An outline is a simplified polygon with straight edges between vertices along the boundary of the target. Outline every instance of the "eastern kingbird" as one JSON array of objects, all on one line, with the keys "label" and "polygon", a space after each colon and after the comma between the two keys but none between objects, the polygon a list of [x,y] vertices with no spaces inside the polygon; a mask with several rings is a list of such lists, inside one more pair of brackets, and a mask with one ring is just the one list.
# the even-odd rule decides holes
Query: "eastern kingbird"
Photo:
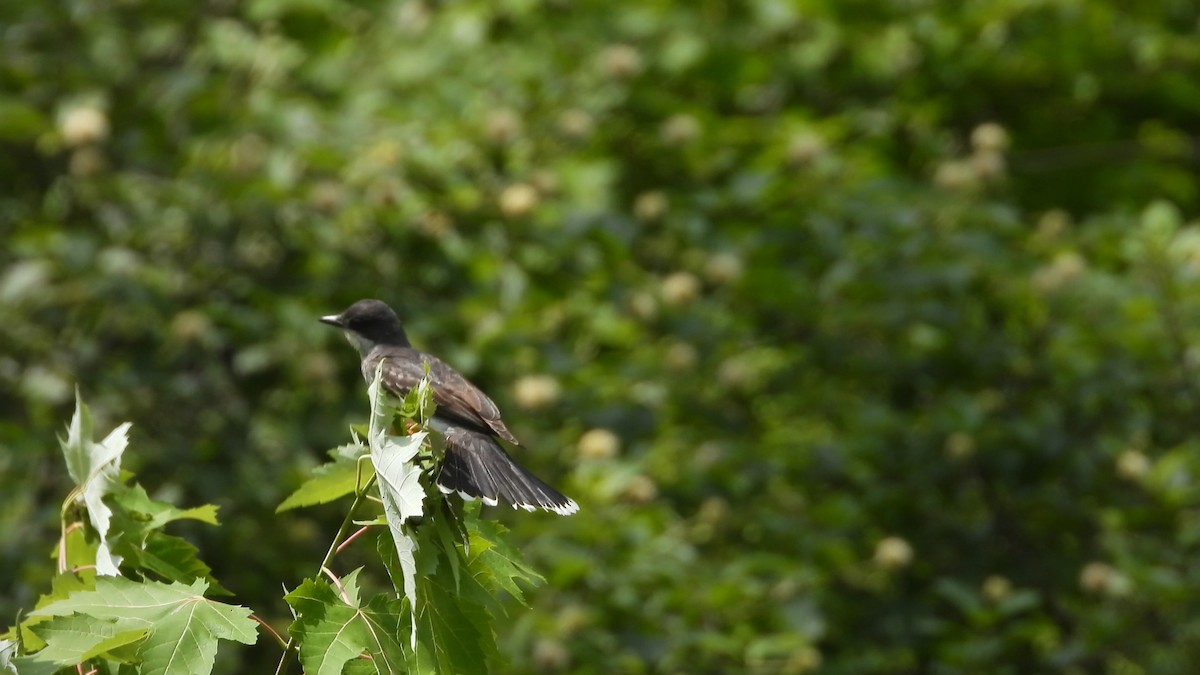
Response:
[{"label": "eastern kingbird", "polygon": [[562,515],[570,515],[578,511],[578,505],[514,462],[503,449],[497,439],[520,445],[502,420],[497,406],[486,394],[441,360],[413,348],[395,312],[380,300],[367,299],[356,302],[340,314],[320,317],[321,322],[341,328],[361,357],[361,371],[367,382],[373,381],[378,365],[383,362],[381,384],[393,395],[402,397],[425,376],[427,367],[437,409],[429,424],[445,437],[445,454],[435,482],[444,494],[456,492],[468,499],[482,499],[487,505],[496,505],[501,498],[513,505],[529,511],[539,508]]}]

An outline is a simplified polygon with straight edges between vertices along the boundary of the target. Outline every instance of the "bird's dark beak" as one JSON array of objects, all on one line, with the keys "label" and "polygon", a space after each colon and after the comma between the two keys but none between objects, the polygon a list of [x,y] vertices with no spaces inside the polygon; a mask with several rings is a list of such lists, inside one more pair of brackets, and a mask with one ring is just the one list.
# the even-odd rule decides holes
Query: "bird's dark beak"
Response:
[{"label": "bird's dark beak", "polygon": [[343,322],[340,315],[327,315],[319,318],[320,322],[340,328],[343,327]]}]

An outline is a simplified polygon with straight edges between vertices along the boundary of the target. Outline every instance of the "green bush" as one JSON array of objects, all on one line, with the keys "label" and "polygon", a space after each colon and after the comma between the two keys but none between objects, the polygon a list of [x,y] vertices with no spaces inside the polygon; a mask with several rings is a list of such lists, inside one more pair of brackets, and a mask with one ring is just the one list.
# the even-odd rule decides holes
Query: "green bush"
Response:
[{"label": "green bush", "polygon": [[[33,605],[56,528],[57,458],[45,441],[66,416],[76,382],[103,420],[133,420],[139,476],[174,501],[220,505],[224,526],[184,531],[229,590],[286,623],[277,580],[305,576],[341,514],[273,515],[363,404],[354,359],[314,320],[363,296],[397,305],[417,345],[442,356],[495,396],[525,447],[521,460],[581,501],[572,519],[500,514],[546,583],[499,637],[513,672],[1042,672],[1185,673],[1200,658],[1195,610],[1197,355],[1197,175],[1192,127],[1200,100],[1195,10],[1186,2],[842,2],[660,3],[267,1],[189,7],[165,2],[61,4],[15,0],[0,7],[0,232],[0,446],[0,614]],[[228,670],[266,671],[277,655],[257,646],[229,656]]]}]

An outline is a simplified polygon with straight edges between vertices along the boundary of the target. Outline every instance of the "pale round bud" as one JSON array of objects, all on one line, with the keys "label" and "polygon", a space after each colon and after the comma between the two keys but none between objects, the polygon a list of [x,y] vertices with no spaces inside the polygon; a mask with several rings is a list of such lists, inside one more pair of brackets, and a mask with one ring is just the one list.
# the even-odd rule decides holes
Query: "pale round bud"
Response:
[{"label": "pale round bud", "polygon": [[403,2],[395,11],[395,26],[405,33],[411,35],[419,35],[427,29],[432,20],[432,12],[425,2],[417,1]]},{"label": "pale round bud", "polygon": [[874,560],[877,565],[886,569],[895,569],[908,566],[912,562],[914,555],[913,547],[904,539],[896,536],[889,536],[879,541],[874,552]]},{"label": "pale round bud", "polygon": [[81,178],[93,177],[103,172],[107,165],[106,157],[99,149],[93,146],[84,146],[72,152],[69,161],[69,171],[71,175]]},{"label": "pale round bud", "polygon": [[532,659],[538,670],[542,672],[557,672],[565,670],[570,665],[570,652],[559,640],[547,637],[543,637],[537,640],[534,646]]},{"label": "pale round bud", "polygon": [[205,313],[195,310],[185,310],[176,314],[170,324],[169,333],[177,341],[185,343],[195,343],[203,341],[213,333],[213,326]]},{"label": "pale round bud", "polygon": [[635,504],[645,504],[654,500],[658,494],[657,484],[650,478],[644,475],[637,475],[632,478],[627,486],[624,493],[627,500]]},{"label": "pale round bud", "polygon": [[800,675],[818,670],[822,664],[822,656],[818,649],[808,644],[792,651],[780,670],[781,675]]},{"label": "pale round bud", "polygon": [[558,118],[558,125],[561,132],[571,138],[582,139],[590,135],[594,129],[595,125],[593,116],[585,110],[575,108],[564,111]]},{"label": "pale round bud", "polygon": [[334,180],[321,180],[313,185],[310,191],[309,199],[314,208],[321,212],[330,213],[337,211],[344,205],[346,198],[346,191],[342,183]]},{"label": "pale round bud", "polygon": [[643,65],[643,61],[641,53],[637,48],[627,44],[615,44],[606,48],[601,57],[601,65],[605,72],[614,78],[626,79],[641,72]]},{"label": "pale round bud", "polygon": [[534,172],[531,177],[531,183],[538,192],[539,195],[549,195],[558,192],[560,187],[558,175],[550,170],[542,169]]},{"label": "pale round bud", "polygon": [[1004,127],[994,122],[979,124],[972,132],[970,140],[973,149],[982,152],[995,152],[1002,153],[1009,148],[1010,140],[1008,133]]},{"label": "pale round bud", "polygon": [[1126,480],[1137,481],[1145,477],[1151,467],[1151,463],[1148,457],[1141,451],[1134,449],[1127,449],[1118,456],[1116,466],[1118,475]]},{"label": "pale round bud", "polygon": [[618,455],[620,448],[620,440],[612,431],[602,428],[596,428],[588,431],[581,436],[577,444],[577,451],[580,457],[586,459],[611,459]]},{"label": "pale round bud", "polygon": [[116,276],[130,276],[140,268],[142,263],[139,254],[128,248],[117,246],[103,248],[97,256],[96,261],[98,269],[107,275]]},{"label": "pale round bud", "polygon": [[428,236],[435,238],[441,238],[446,236],[454,231],[454,223],[451,217],[443,211],[428,211],[421,215],[417,221],[417,226],[420,231]]},{"label": "pale round bud", "polygon": [[995,181],[1004,177],[1007,169],[1004,155],[998,151],[988,150],[979,150],[972,154],[969,160],[970,165],[976,176],[985,181]]},{"label": "pale round bud", "polygon": [[984,580],[981,589],[982,595],[988,600],[992,602],[1000,602],[1007,598],[1011,595],[1013,588],[1012,582],[1008,578],[998,575],[991,575]]},{"label": "pale round bud", "polygon": [[729,516],[731,511],[729,503],[721,497],[713,496],[705,499],[702,503],[696,515],[697,520],[712,525],[718,525],[725,521]]},{"label": "pale round bud", "polygon": [[514,396],[518,405],[525,409],[536,409],[543,408],[556,402],[560,396],[560,385],[554,377],[547,375],[527,375],[518,379],[514,385]]},{"label": "pale round bud", "polygon": [[584,629],[593,621],[590,612],[585,608],[577,604],[571,604],[562,608],[558,613],[556,618],[557,622],[557,626],[563,634],[570,635],[578,632]]},{"label": "pale round bud", "polygon": [[1062,209],[1050,209],[1041,215],[1036,226],[1036,236],[1040,239],[1048,241],[1056,239],[1063,234],[1068,231],[1071,226],[1071,217],[1069,213]]},{"label": "pale round bud", "polygon": [[60,374],[38,365],[34,365],[25,370],[19,386],[24,394],[31,398],[56,403],[60,403],[70,399],[73,391],[70,382]]},{"label": "pale round bud", "polygon": [[786,154],[788,161],[792,164],[798,166],[808,165],[825,156],[828,152],[828,145],[822,136],[810,131],[805,131],[792,136],[788,143]]},{"label": "pale round bud", "polygon": [[515,111],[504,108],[489,111],[485,123],[485,133],[490,141],[501,144],[508,143],[519,137],[522,131],[522,122],[520,117]]},{"label": "pale round bud", "polygon": [[697,350],[690,344],[683,342],[678,342],[671,345],[667,350],[665,360],[667,366],[672,370],[678,372],[684,372],[689,371],[694,368],[698,359]]},{"label": "pale round bud", "polygon": [[1090,562],[1081,569],[1079,580],[1080,586],[1086,591],[1096,593],[1103,592],[1107,590],[1117,572],[1111,565],[1101,562]]},{"label": "pale round bud", "polygon": [[645,192],[639,195],[634,202],[633,211],[636,218],[644,222],[650,222],[659,220],[666,214],[669,208],[669,202],[667,196],[662,192],[658,190]]},{"label": "pale round bud", "polygon": [[979,176],[969,162],[958,160],[950,160],[942,163],[937,167],[934,178],[935,184],[942,188],[955,191],[971,189],[978,184]]},{"label": "pale round bud", "polygon": [[92,105],[79,105],[66,110],[61,116],[59,123],[59,130],[65,144],[70,147],[76,147],[105,140],[108,136],[110,131],[109,120],[105,111],[99,107]]},{"label": "pale round bud", "polygon": [[746,359],[739,355],[735,355],[726,359],[719,365],[717,375],[718,382],[724,387],[736,389],[745,387],[750,384],[754,378],[754,374]]},{"label": "pale round bud", "polygon": [[632,400],[649,408],[656,408],[661,406],[666,399],[668,391],[661,381],[653,380],[644,380],[635,382],[630,386],[629,393]]},{"label": "pale round bud", "polygon": [[672,145],[684,145],[694,140],[699,136],[701,129],[700,124],[693,116],[681,113],[672,116],[664,122],[660,132],[663,140]]},{"label": "pale round bud", "polygon": [[694,302],[700,295],[701,287],[699,279],[694,275],[688,272],[677,272],[670,275],[663,280],[661,286],[661,294],[663,299],[668,305],[681,306]]},{"label": "pale round bud", "polygon": [[711,281],[718,284],[728,284],[736,281],[742,276],[743,268],[741,260],[737,255],[727,252],[722,252],[711,256],[706,262],[704,271],[707,278]]},{"label": "pale round bud", "polygon": [[634,315],[643,320],[651,320],[657,317],[658,313],[658,301],[652,294],[645,292],[639,292],[630,297],[630,310]]},{"label": "pale round bud", "polygon": [[1070,286],[1083,277],[1087,270],[1087,264],[1081,255],[1073,251],[1068,251],[1058,254],[1050,263],[1039,268],[1033,274],[1032,282],[1035,287],[1044,292],[1054,292]]},{"label": "pale round bud", "polygon": [[975,451],[976,446],[974,438],[969,434],[962,432],[955,432],[946,437],[944,444],[944,451],[947,456],[953,459],[964,459],[973,455]]},{"label": "pale round bud", "polygon": [[500,209],[505,215],[511,218],[517,218],[527,215],[535,209],[539,202],[539,195],[536,189],[532,185],[521,183],[505,187],[499,198]]},{"label": "pale round bud", "polygon": [[693,462],[697,468],[707,468],[712,466],[722,459],[725,455],[725,448],[720,444],[713,441],[708,441],[699,445],[695,450],[693,454]]}]

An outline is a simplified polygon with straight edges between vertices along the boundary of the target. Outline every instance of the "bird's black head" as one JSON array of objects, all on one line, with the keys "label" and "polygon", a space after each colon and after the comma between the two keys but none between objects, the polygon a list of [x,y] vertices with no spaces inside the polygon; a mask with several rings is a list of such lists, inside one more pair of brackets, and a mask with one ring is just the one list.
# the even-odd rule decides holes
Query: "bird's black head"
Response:
[{"label": "bird's black head", "polygon": [[377,344],[401,346],[410,346],[409,342],[398,316],[388,305],[381,301],[372,299],[366,299],[356,302],[339,314],[320,317],[321,322],[341,328],[347,337],[360,353],[364,355]]}]

